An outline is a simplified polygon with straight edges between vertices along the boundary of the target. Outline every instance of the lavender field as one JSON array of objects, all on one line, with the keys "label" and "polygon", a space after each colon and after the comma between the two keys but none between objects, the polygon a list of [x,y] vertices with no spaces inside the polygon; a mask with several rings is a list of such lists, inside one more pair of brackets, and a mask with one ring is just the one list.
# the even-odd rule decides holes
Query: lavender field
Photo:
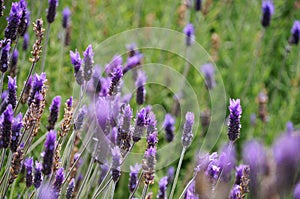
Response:
[{"label": "lavender field", "polygon": [[108,198],[171,199],[300,199],[300,50],[298,44],[300,40],[300,0],[250,0],[170,0],[158,1],[135,0],[129,1],[105,0],[19,0],[12,1],[0,0],[0,184],[0,197],[6,199],[24,198],[51,199],[66,198],[85,199]]}]

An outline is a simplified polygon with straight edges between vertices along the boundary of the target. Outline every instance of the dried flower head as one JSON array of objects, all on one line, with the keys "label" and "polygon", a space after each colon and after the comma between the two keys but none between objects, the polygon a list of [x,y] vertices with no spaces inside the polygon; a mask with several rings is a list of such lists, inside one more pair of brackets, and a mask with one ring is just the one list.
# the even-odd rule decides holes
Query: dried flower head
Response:
[{"label": "dried flower head", "polygon": [[11,163],[10,170],[9,184],[12,184],[17,177],[20,172],[21,172],[22,166],[22,162],[24,158],[24,154],[23,150],[24,148],[24,144],[22,143],[17,149],[17,151],[13,154],[13,158]]},{"label": "dried flower head", "polygon": [[165,176],[164,177],[163,176],[159,182],[159,192],[157,196],[158,199],[167,199],[167,192],[166,194],[168,182],[168,178],[169,177]]},{"label": "dried flower head", "polygon": [[76,81],[79,85],[82,85],[84,82],[82,67],[80,66],[82,66],[82,62],[83,62],[78,51],[77,50],[76,48],[75,52],[71,51],[70,50],[70,54],[71,62],[74,68],[74,74]]},{"label": "dried flower head", "polygon": [[37,38],[33,46],[33,51],[32,49],[31,53],[33,57],[29,60],[34,63],[38,62],[40,58],[40,54],[42,51],[42,41],[44,37],[45,28],[44,30],[43,25],[43,20],[41,19],[37,19],[35,23],[33,23],[33,29],[35,33],[36,38]]},{"label": "dried flower head", "polygon": [[73,99],[74,98],[70,97],[65,104],[66,106],[64,110],[65,111],[63,121],[61,125],[61,131],[60,129],[59,134],[62,138],[63,137],[70,131],[71,127],[71,121],[73,117],[73,110],[72,103]]},{"label": "dried flower head", "polygon": [[215,80],[214,75],[215,70],[213,65],[209,63],[207,64],[205,64],[201,66],[201,71],[203,74],[204,75],[207,89],[210,90],[214,88],[216,84]]},{"label": "dried flower head", "polygon": [[9,104],[6,109],[3,113],[2,115],[3,119],[2,126],[2,136],[3,146],[4,148],[8,148],[10,144],[11,140],[11,134],[13,118],[13,114],[14,114],[11,104]]},{"label": "dried flower head", "polygon": [[17,68],[18,58],[19,54],[17,49],[15,49],[12,55],[10,66],[10,68],[9,73],[11,77],[15,77],[17,74]]},{"label": "dried flower head", "polygon": [[3,44],[1,45],[5,47],[2,47],[0,61],[0,69],[2,73],[6,72],[8,68],[9,64],[10,56],[9,51],[10,53],[11,44],[10,40],[8,40]]},{"label": "dried flower head", "polygon": [[135,128],[133,134],[133,140],[134,142],[138,142],[141,138],[142,137],[145,130],[146,118],[146,111],[143,107],[137,114]]},{"label": "dried flower head", "polygon": [[25,104],[27,102],[30,95],[30,93],[32,86],[32,76],[30,76],[26,85],[26,82],[24,82],[24,91],[21,101],[22,104]]},{"label": "dried flower head", "polygon": [[194,42],[195,41],[194,28],[193,24],[187,24],[184,29],[183,31],[186,36],[186,44],[187,46],[191,46]]}]

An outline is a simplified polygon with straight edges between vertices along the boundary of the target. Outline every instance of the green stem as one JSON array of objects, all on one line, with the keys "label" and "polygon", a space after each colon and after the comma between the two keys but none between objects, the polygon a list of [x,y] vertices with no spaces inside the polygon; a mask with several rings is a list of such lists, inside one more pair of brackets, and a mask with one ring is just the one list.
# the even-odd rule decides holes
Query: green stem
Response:
[{"label": "green stem", "polygon": [[180,199],[181,199],[185,196],[184,195],[191,184],[195,179],[196,175],[193,176],[193,177],[188,183],[185,187],[179,198]]},{"label": "green stem", "polygon": [[179,175],[179,174],[183,160],[186,149],[187,148],[183,147],[179,161],[176,172],[174,181],[173,182],[171,192],[169,198],[170,199],[172,199],[174,194],[178,179]]},{"label": "green stem", "polygon": [[144,199],[146,198],[147,193],[149,185],[147,184],[145,184],[143,189],[142,196],[141,198]]}]

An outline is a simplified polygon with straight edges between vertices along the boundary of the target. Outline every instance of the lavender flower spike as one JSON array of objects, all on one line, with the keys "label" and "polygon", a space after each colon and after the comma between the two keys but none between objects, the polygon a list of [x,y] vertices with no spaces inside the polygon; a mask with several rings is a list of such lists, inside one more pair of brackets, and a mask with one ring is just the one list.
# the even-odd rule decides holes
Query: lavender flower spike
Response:
[{"label": "lavender flower spike", "polygon": [[137,90],[136,97],[136,101],[138,105],[142,105],[145,101],[145,97],[146,93],[145,87],[146,79],[147,79],[146,75],[143,71],[139,71],[138,74],[137,79],[135,85],[136,83]]},{"label": "lavender flower spike", "polygon": [[201,11],[202,5],[202,0],[195,0],[195,10],[197,11]]},{"label": "lavender flower spike", "polygon": [[294,199],[300,199],[300,183],[298,183],[295,187],[294,192],[294,196],[293,194]]},{"label": "lavender flower spike", "polygon": [[291,36],[289,40],[289,43],[292,45],[298,45],[300,37],[300,21],[296,20],[295,19],[293,26],[291,30]]},{"label": "lavender flower spike", "polygon": [[263,27],[265,28],[269,26],[271,21],[271,18],[274,13],[274,6],[271,0],[263,0],[262,7],[262,17],[261,22]]},{"label": "lavender flower spike", "polygon": [[238,139],[240,135],[240,131],[241,127],[240,120],[242,112],[242,109],[240,103],[240,99],[235,99],[237,100],[231,99],[230,100],[230,106],[228,107],[230,112],[229,118],[228,129],[228,136],[229,140],[233,142],[237,140]]},{"label": "lavender flower spike", "polygon": [[53,98],[52,103],[49,110],[50,110],[50,114],[48,118],[48,125],[47,127],[48,131],[53,130],[55,126],[55,124],[58,118],[60,105],[61,105],[61,97],[59,96],[57,96]]},{"label": "lavender flower spike", "polygon": [[14,152],[16,151],[19,144],[19,138],[21,134],[21,129],[23,126],[22,117],[22,113],[20,113],[13,119],[12,128],[11,140],[10,147],[11,151]]},{"label": "lavender flower spike", "polygon": [[19,4],[21,11],[20,24],[18,30],[18,34],[19,32],[20,36],[24,36],[28,28],[30,19],[29,18],[29,14],[30,14],[27,7],[27,2],[24,0],[20,0]]},{"label": "lavender flower spike", "polygon": [[161,179],[159,182],[159,192],[157,196],[158,199],[167,199],[167,195],[166,193],[168,182],[168,177],[166,176],[162,178]]},{"label": "lavender flower spike", "polygon": [[87,110],[85,106],[83,106],[79,111],[79,112],[74,124],[74,130],[78,131],[82,128],[85,116],[86,116],[87,112]]},{"label": "lavender flower spike", "polygon": [[23,42],[22,47],[23,51],[27,51],[28,50],[29,42],[29,34],[27,33],[26,32],[23,38]]},{"label": "lavender flower spike", "polygon": [[143,107],[140,112],[137,113],[136,123],[135,128],[133,134],[133,140],[134,142],[138,142],[141,138],[143,134],[145,129],[146,119],[146,111]]},{"label": "lavender flower spike", "polygon": [[156,148],[152,147],[149,147],[145,152],[143,163],[143,167],[144,183],[147,184],[153,184],[154,182],[155,165],[156,163]]},{"label": "lavender flower spike", "polygon": [[46,73],[41,73],[41,75],[35,74],[33,80],[32,87],[29,98],[28,99],[28,106],[30,106],[33,101],[35,96],[37,92],[40,93],[41,93],[44,83],[47,81],[46,77]]},{"label": "lavender flower spike", "polygon": [[54,185],[53,183],[53,187],[55,194],[56,198],[59,198],[60,193],[63,181],[64,181],[65,177],[64,173],[64,169],[63,168],[59,168],[56,173],[55,180]]},{"label": "lavender flower spike", "polygon": [[175,120],[171,114],[166,114],[165,117],[163,126],[165,131],[166,137],[167,142],[171,142],[173,140],[174,136],[175,126],[174,127],[175,123]]},{"label": "lavender flower spike", "polygon": [[215,80],[214,75],[215,70],[213,65],[209,63],[207,64],[205,64],[201,66],[201,71],[204,75],[207,89],[210,90],[214,88],[216,84]]},{"label": "lavender flower spike", "polygon": [[112,156],[112,167],[111,172],[113,181],[116,182],[119,180],[121,173],[120,167],[121,163],[121,155],[120,148],[117,146],[115,147],[111,150]]},{"label": "lavender flower spike", "polygon": [[71,180],[67,189],[66,195],[66,199],[71,199],[72,197],[73,191],[74,193],[75,184],[75,180],[73,177],[72,180]]},{"label": "lavender flower spike", "polygon": [[14,78],[10,78],[12,77],[8,76],[8,104],[11,104],[13,109],[16,107],[17,99],[17,90],[16,77]]},{"label": "lavender flower spike", "polygon": [[93,58],[94,54],[92,47],[92,45],[89,45],[84,53],[83,52],[84,58],[84,77],[85,81],[89,81],[91,79],[93,72],[93,68],[94,62]]},{"label": "lavender flower spike", "polygon": [[33,183],[35,188],[37,189],[39,188],[41,184],[43,179],[42,172],[42,164],[37,161],[35,163],[35,170],[34,177],[34,181]]},{"label": "lavender flower spike", "polygon": [[43,167],[42,171],[44,175],[48,175],[51,174],[53,164],[53,160],[55,147],[56,136],[56,132],[52,130],[50,130],[46,138],[46,140],[44,146],[45,148],[43,160]]},{"label": "lavender flower spike", "polygon": [[118,65],[118,66],[114,68],[114,70],[112,74],[112,77],[109,89],[109,95],[112,96],[117,94],[119,87],[120,82],[122,77],[123,77],[123,70],[121,65]]},{"label": "lavender flower spike", "polygon": [[13,116],[14,112],[13,111],[12,106],[13,105],[9,104],[6,109],[3,113],[3,129],[2,131],[3,147],[7,149],[10,144],[11,138],[11,134],[12,126]]},{"label": "lavender flower spike", "polygon": [[242,195],[242,189],[240,185],[234,185],[234,186],[231,191],[229,197],[231,199],[239,199],[243,198]]},{"label": "lavender flower spike", "polygon": [[81,68],[82,62],[82,60],[81,60],[79,52],[77,50],[77,48],[75,52],[71,51],[70,50],[70,55],[72,66],[73,64],[74,68],[75,73],[74,71],[75,78],[78,84],[81,85],[84,83],[82,67]]},{"label": "lavender flower spike", "polygon": [[71,11],[70,10],[67,6],[63,11],[62,15],[63,15],[62,23],[62,27],[65,29],[69,26],[70,20]]},{"label": "lavender flower spike", "polygon": [[187,46],[191,46],[193,43],[195,39],[194,30],[194,26],[191,24],[187,24],[183,31],[186,36],[186,44]]},{"label": "lavender flower spike", "polygon": [[46,183],[44,184],[43,184],[39,190],[37,195],[37,199],[57,199],[56,194],[55,196],[55,192],[51,185],[47,183]]},{"label": "lavender flower spike", "polygon": [[32,185],[33,181],[33,172],[32,174],[33,167],[33,159],[31,158],[27,158],[26,160],[25,158],[24,165],[26,169],[26,187],[28,188]]},{"label": "lavender flower spike", "polygon": [[7,18],[8,24],[6,28],[4,34],[6,39],[10,39],[11,41],[15,41],[17,37],[18,31],[19,26],[21,21],[22,11],[19,4],[20,3],[14,2],[12,5],[8,19]]},{"label": "lavender flower spike", "polygon": [[135,189],[138,182],[138,175],[140,168],[141,170],[141,165],[137,163],[133,166],[130,166],[130,173],[129,186],[128,184],[130,192],[133,192]]},{"label": "lavender flower spike", "polygon": [[2,73],[6,72],[8,68],[9,64],[9,53],[11,46],[11,42],[8,40],[6,43],[6,44],[2,49],[0,61],[0,69]]},{"label": "lavender flower spike", "polygon": [[192,141],[193,135],[192,130],[194,122],[194,114],[191,112],[187,112],[185,117],[186,119],[183,129],[182,142],[183,147],[185,147],[185,148],[189,147]]},{"label": "lavender flower spike", "polygon": [[56,9],[58,5],[58,0],[49,0],[49,5],[47,15],[47,19],[48,23],[50,23],[54,22],[56,13]]}]

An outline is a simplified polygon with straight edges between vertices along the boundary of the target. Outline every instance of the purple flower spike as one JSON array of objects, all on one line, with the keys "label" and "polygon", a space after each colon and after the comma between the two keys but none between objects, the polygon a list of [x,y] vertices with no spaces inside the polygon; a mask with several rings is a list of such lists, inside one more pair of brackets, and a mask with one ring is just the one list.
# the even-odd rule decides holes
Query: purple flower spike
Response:
[{"label": "purple flower spike", "polygon": [[27,33],[26,32],[23,38],[23,42],[22,47],[23,51],[27,51],[28,50],[29,42],[29,34]]},{"label": "purple flower spike", "polygon": [[123,71],[124,74],[130,70],[136,67],[141,64],[143,58],[143,54],[139,53],[138,53],[133,56],[128,58]]},{"label": "purple flower spike", "polygon": [[175,123],[175,120],[171,114],[166,114],[165,117],[163,126],[165,131],[166,137],[167,142],[171,142],[173,140],[174,136],[175,126],[174,127]]},{"label": "purple flower spike", "polygon": [[187,112],[185,117],[186,119],[183,130],[182,141],[182,146],[186,148],[190,146],[191,142],[192,142],[193,136],[192,130],[194,122],[194,114],[191,112]]},{"label": "purple flower spike", "polygon": [[263,27],[265,28],[269,26],[271,21],[271,18],[274,13],[274,6],[271,0],[264,0],[262,4],[262,17],[261,22]]},{"label": "purple flower spike", "polygon": [[242,190],[240,186],[238,185],[234,185],[234,186],[231,191],[230,194],[229,198],[232,199],[241,199],[243,194],[242,195]]},{"label": "purple flower spike", "polygon": [[163,176],[159,182],[159,192],[157,196],[158,199],[167,199],[167,192],[166,194],[168,182],[168,178],[166,175],[164,178]]},{"label": "purple flower spike", "polygon": [[121,173],[120,167],[121,163],[121,155],[120,148],[117,146],[115,147],[111,150],[112,154],[112,167],[111,172],[113,181],[116,182],[119,180]]},{"label": "purple flower spike", "polygon": [[48,125],[47,127],[48,131],[53,130],[55,126],[55,124],[58,118],[60,106],[61,104],[61,97],[59,96],[57,96],[53,98],[50,108],[49,107],[50,113],[48,119]]},{"label": "purple flower spike", "polygon": [[205,174],[206,172],[206,174],[209,178],[213,185],[214,184],[217,182],[217,181],[221,173],[222,168],[220,167],[218,159],[218,154],[216,152],[212,153],[209,157],[209,161]]},{"label": "purple flower spike", "polygon": [[292,45],[298,45],[300,37],[300,21],[296,20],[295,19],[293,26],[291,30],[291,36],[289,40],[289,43]]},{"label": "purple flower spike", "polygon": [[191,46],[193,43],[195,39],[194,32],[194,28],[193,24],[187,24],[184,29],[183,31],[186,36],[186,44],[187,46]]},{"label": "purple flower spike", "polygon": [[49,5],[47,15],[47,19],[48,23],[50,23],[54,22],[55,17],[56,13],[56,9],[58,5],[58,0],[49,0]]},{"label": "purple flower spike", "polygon": [[67,7],[63,10],[62,16],[63,15],[62,23],[62,27],[66,29],[69,25],[70,21],[70,17],[71,13],[70,9]]},{"label": "purple flower spike", "polygon": [[77,52],[77,48],[75,52],[71,51],[70,52],[70,56],[72,65],[73,65],[75,73],[74,71],[74,74],[75,78],[78,84],[81,85],[84,83],[82,67],[81,66],[83,62],[80,57],[80,55],[78,51]]},{"label": "purple flower spike", "polygon": [[123,70],[121,65],[120,65],[116,67],[113,72],[112,75],[109,91],[109,94],[110,96],[115,95],[118,93],[119,87],[120,82],[122,77],[123,77]]},{"label": "purple flower spike", "polygon": [[53,185],[53,187],[55,194],[56,198],[59,198],[60,193],[63,181],[64,181],[65,177],[64,173],[64,169],[63,168],[59,168],[56,172],[55,181]]},{"label": "purple flower spike", "polygon": [[32,87],[29,98],[28,99],[28,105],[30,106],[33,101],[34,97],[35,97],[36,93],[40,93],[42,90],[43,86],[47,79],[46,78],[46,73],[41,73],[41,75],[36,74],[34,75]]},{"label": "purple flower spike", "polygon": [[154,170],[155,165],[156,161],[156,148],[152,147],[150,147],[150,148],[146,150],[145,154],[146,164],[148,168],[148,170]]},{"label": "purple flower spike", "polygon": [[67,189],[66,195],[66,199],[71,199],[74,191],[75,185],[75,180],[73,177],[72,180],[71,180]]},{"label": "purple flower spike", "polygon": [[28,28],[30,20],[30,14],[27,7],[27,2],[24,0],[20,0],[19,4],[21,11],[22,15],[21,13],[20,24],[18,29],[18,33],[21,35],[19,36],[24,36]]},{"label": "purple flower spike", "polygon": [[46,140],[44,144],[45,150],[44,149],[43,165],[43,169],[42,171],[44,175],[48,175],[51,174],[53,163],[54,151],[55,149],[56,133],[55,131],[51,130],[48,134],[46,138]]},{"label": "purple flower spike", "polygon": [[66,102],[68,107],[72,107],[73,103],[73,97],[72,96],[66,101],[68,102]]},{"label": "purple flower spike", "polygon": [[207,64],[202,65],[201,70],[201,71],[204,75],[207,88],[210,90],[214,88],[216,84],[214,76],[215,69],[213,65],[209,63]]},{"label": "purple flower spike", "polygon": [[201,11],[202,5],[202,0],[195,0],[195,10],[197,11]]},{"label": "purple flower spike", "polygon": [[145,129],[146,119],[146,111],[143,107],[140,112],[137,113],[136,123],[135,128],[133,134],[133,140],[134,142],[138,142],[141,138],[143,134]]},{"label": "purple flower spike", "polygon": [[17,49],[15,49],[12,55],[10,67],[10,72],[11,76],[15,77],[16,76],[17,68],[19,53]]},{"label": "purple flower spike", "polygon": [[24,165],[26,169],[26,187],[28,188],[32,185],[33,181],[33,172],[32,174],[33,167],[33,159],[31,158],[27,158],[26,160],[25,158]]},{"label": "purple flower spike", "polygon": [[2,73],[6,72],[8,68],[9,64],[9,52],[11,47],[11,43],[9,40],[2,49],[0,61],[0,69]]},{"label": "purple flower spike", "polygon": [[33,183],[35,188],[37,189],[39,188],[41,184],[43,179],[42,172],[41,173],[42,169],[42,164],[37,161],[35,163],[35,170],[34,177],[34,181]]},{"label": "purple flower spike", "polygon": [[14,112],[13,111],[12,106],[13,105],[9,104],[6,109],[3,113],[2,118],[3,116],[3,124],[2,122],[3,128],[2,132],[3,146],[4,148],[8,148],[9,144],[10,146],[11,137],[11,133],[13,117]]},{"label": "purple flower spike", "polygon": [[292,122],[290,121],[286,123],[286,130],[287,134],[292,134],[292,133],[294,130],[294,126]]},{"label": "purple flower spike", "polygon": [[136,83],[137,90],[136,97],[136,101],[138,105],[142,105],[145,101],[146,92],[145,87],[146,80],[147,78],[146,74],[142,71],[139,71],[138,74],[137,79],[135,85]]},{"label": "purple flower spike", "polygon": [[293,196],[294,198],[295,199],[300,199],[300,183],[298,183],[295,187]]},{"label": "purple flower spike", "polygon": [[11,141],[10,147],[13,153],[14,152],[18,149],[17,148],[19,143],[19,138],[21,135],[21,129],[23,126],[22,117],[22,113],[19,113],[13,120],[12,126],[12,130]]},{"label": "purple flower spike", "polygon": [[235,149],[234,147],[230,147],[230,145],[226,145],[222,150],[219,159],[219,166],[221,167],[222,173],[220,177],[224,182],[229,182],[231,179],[231,174],[235,166],[236,160],[236,156]]},{"label": "purple flower spike", "polygon": [[94,59],[93,61],[94,53],[92,47],[92,45],[89,45],[84,53],[83,52],[84,58],[84,77],[85,81],[89,81],[91,79],[93,72]]},{"label": "purple flower spike", "polygon": [[141,165],[137,163],[133,166],[130,166],[130,173],[129,186],[128,184],[130,192],[133,192],[135,189],[138,182],[138,174],[141,168]]},{"label": "purple flower spike", "polygon": [[245,178],[245,176],[249,176],[250,172],[250,167],[247,165],[239,165],[236,169],[236,175],[235,184],[241,185],[239,184],[241,184],[243,179],[242,180],[243,175]]},{"label": "purple flower spike", "polygon": [[17,90],[16,77],[14,78],[10,78],[12,77],[8,76],[8,104],[11,104],[13,109],[16,107],[17,97]]},{"label": "purple flower spike", "polygon": [[230,102],[229,111],[230,111],[228,127],[228,137],[231,142],[235,142],[239,137],[240,135],[240,131],[241,127],[240,120],[242,112],[242,109],[240,103],[240,99],[235,99],[237,100],[231,99],[230,98]]},{"label": "purple flower spike", "polygon": [[4,34],[6,39],[10,39],[11,41],[15,41],[17,37],[19,25],[20,25],[22,15],[22,11],[18,2],[13,2],[12,5],[8,19],[7,18],[8,24],[6,28]]},{"label": "purple flower spike", "polygon": [[158,142],[158,133],[156,132],[154,132],[150,134],[147,136],[147,146],[148,148],[153,147],[155,147]]},{"label": "purple flower spike", "polygon": [[87,112],[87,110],[85,106],[83,106],[79,111],[79,112],[74,124],[74,130],[78,131],[82,128],[85,116],[86,116]]},{"label": "purple flower spike", "polygon": [[112,59],[110,63],[106,65],[105,70],[106,75],[110,77],[111,77],[113,72],[114,72],[115,68],[121,65],[122,65],[122,60],[123,62],[121,55],[115,55]]}]

